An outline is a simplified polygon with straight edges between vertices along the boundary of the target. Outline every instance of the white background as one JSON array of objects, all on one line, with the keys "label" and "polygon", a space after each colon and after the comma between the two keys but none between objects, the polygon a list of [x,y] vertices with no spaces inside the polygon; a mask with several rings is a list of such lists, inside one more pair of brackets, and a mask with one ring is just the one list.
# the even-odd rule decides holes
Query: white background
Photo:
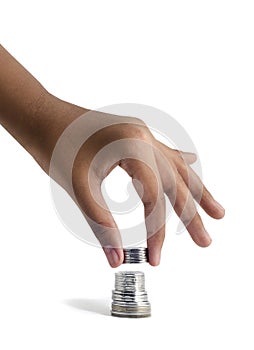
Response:
[{"label": "white background", "polygon": [[226,217],[220,222],[203,215],[207,229],[213,238],[213,244],[207,249],[196,247],[187,234],[176,235],[169,221],[167,228],[167,235],[160,267],[141,266],[146,273],[147,289],[153,312],[152,318],[135,320],[115,318],[108,316],[115,271],[109,267],[102,252],[74,238],[63,226],[57,217],[51,201],[48,178],[31,158],[4,129],[0,129],[0,347],[5,350],[21,348],[30,349],[55,349],[114,348],[129,349],[130,346],[180,350],[191,349],[254,349],[253,333],[254,296],[253,277],[254,260],[253,245],[253,129],[251,125],[254,112],[253,96],[254,92],[253,1],[131,1],[28,1],[8,0],[1,5],[0,16],[1,43],[52,93],[61,98],[89,108],[97,108],[114,103],[131,102],[147,104],[166,111],[180,122],[191,136],[199,152],[202,164],[205,184],[226,209]]}]

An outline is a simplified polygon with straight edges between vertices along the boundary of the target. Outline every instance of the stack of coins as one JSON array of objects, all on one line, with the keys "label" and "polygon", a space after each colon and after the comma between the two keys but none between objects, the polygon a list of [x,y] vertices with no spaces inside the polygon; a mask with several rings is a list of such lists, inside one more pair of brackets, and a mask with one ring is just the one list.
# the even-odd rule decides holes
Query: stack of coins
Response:
[{"label": "stack of coins", "polygon": [[112,294],[113,299],[111,312],[112,316],[135,318],[142,317],[147,317],[151,315],[151,308],[145,288],[145,277],[143,272],[137,271],[123,271],[115,274],[115,289]]},{"label": "stack of coins", "polygon": [[124,251],[124,263],[143,263],[148,261],[148,252],[147,248],[125,248]]},{"label": "stack of coins", "polygon": [[[146,317],[151,316],[151,308],[145,288],[145,276],[143,272],[137,271],[123,271],[115,273],[115,289],[112,293],[112,307],[111,312],[112,316],[134,318]],[[147,252],[147,248],[135,248],[133,249],[124,249],[125,260],[123,261],[126,263],[139,263],[148,261]]]}]

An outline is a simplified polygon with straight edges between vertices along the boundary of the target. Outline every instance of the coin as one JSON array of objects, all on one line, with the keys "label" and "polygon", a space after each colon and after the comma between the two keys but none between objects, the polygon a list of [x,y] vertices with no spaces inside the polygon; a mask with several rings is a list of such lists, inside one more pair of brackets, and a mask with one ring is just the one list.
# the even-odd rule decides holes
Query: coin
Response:
[{"label": "coin", "polygon": [[151,308],[145,288],[145,276],[143,272],[137,271],[122,271],[115,274],[115,290],[112,291],[112,307],[111,312],[112,316],[123,317],[135,318],[142,317],[147,317],[151,315]]},{"label": "coin", "polygon": [[125,248],[123,249],[124,253],[124,263],[141,263],[148,262],[148,249],[144,247],[138,247],[136,248]]}]

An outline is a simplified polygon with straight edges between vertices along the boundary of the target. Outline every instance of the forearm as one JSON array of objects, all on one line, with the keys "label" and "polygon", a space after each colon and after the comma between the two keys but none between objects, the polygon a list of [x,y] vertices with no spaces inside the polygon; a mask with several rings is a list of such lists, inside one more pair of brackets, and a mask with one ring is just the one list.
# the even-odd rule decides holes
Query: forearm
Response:
[{"label": "forearm", "polygon": [[0,122],[5,129],[35,158],[39,161],[46,172],[47,170],[48,161],[58,138],[69,123],[87,110],[60,100],[52,95],[20,64],[0,45]]}]

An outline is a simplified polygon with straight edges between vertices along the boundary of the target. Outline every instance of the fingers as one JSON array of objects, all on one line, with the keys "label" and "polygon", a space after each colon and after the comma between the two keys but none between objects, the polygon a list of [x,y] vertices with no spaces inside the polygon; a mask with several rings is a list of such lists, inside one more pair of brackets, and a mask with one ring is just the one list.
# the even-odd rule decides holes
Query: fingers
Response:
[{"label": "fingers", "polygon": [[143,203],[144,207],[145,222],[147,231],[147,243],[149,255],[149,262],[152,266],[156,266],[160,264],[161,251],[165,236],[165,199],[161,182],[156,163],[152,161],[152,168],[146,164],[138,160],[132,160],[134,159],[123,162],[123,160],[120,165],[133,179],[133,184]]},{"label": "fingers", "polygon": [[159,147],[170,160],[174,162],[176,166],[178,171],[182,177],[186,185],[190,190],[194,198],[206,212],[209,215],[214,218],[218,219],[222,218],[225,214],[225,210],[213,197],[203,184],[199,177],[189,165],[195,162],[198,159],[194,153],[184,152],[173,150],[166,146],[162,142],[156,141]]},{"label": "fingers", "polygon": [[96,237],[100,243],[105,253],[111,267],[117,267],[122,263],[124,258],[123,254],[121,238],[119,231],[110,211],[107,206],[101,192],[101,183],[94,173],[91,181],[88,181],[88,177],[82,171],[82,176],[78,175],[73,181],[74,185],[74,190],[78,204]]},{"label": "fingers", "polygon": [[161,252],[165,237],[165,223],[157,232],[152,235],[149,236],[147,240],[148,253],[149,259],[149,264],[153,266],[158,266],[160,263],[161,256]]},{"label": "fingers", "polygon": [[202,247],[206,247],[211,244],[211,239],[205,228],[201,219],[198,213],[194,202],[192,196],[185,183],[179,174],[175,173],[176,179],[175,183],[176,185],[175,189],[177,193],[172,192],[172,188],[166,184],[167,188],[171,188],[170,190],[166,190],[166,193],[176,213],[182,221],[193,240],[196,244]]},{"label": "fingers", "polygon": [[173,159],[168,157],[170,154],[172,157],[172,152],[166,153],[167,158],[165,158],[165,150],[164,155],[159,152],[156,152],[156,156],[157,162],[162,180],[163,188],[171,203],[176,213],[179,217],[185,226],[187,230],[190,234],[192,238],[199,246],[203,247],[207,246],[211,243],[211,239],[209,235],[206,231],[203,224],[201,219],[197,211],[194,201],[190,192],[178,171],[176,165],[175,157],[177,157],[178,161],[182,161],[179,156],[179,152],[174,153]]},{"label": "fingers", "polygon": [[165,153],[170,159],[179,158],[183,160],[185,160],[183,161],[188,164],[192,164],[197,161],[197,157],[195,153],[180,151],[173,149],[172,149],[164,144],[157,140],[155,140],[155,145]]},{"label": "fingers", "polygon": [[196,162],[197,158],[197,155],[195,153],[185,152],[181,152],[180,150],[179,154],[184,161],[184,162],[188,164],[192,164]]},{"label": "fingers", "polygon": [[189,167],[184,164],[179,164],[177,168],[185,183],[190,190],[194,198],[200,205],[204,209],[207,214],[216,219],[222,218],[225,214],[225,209],[215,200],[211,194],[204,185],[196,173]]}]

